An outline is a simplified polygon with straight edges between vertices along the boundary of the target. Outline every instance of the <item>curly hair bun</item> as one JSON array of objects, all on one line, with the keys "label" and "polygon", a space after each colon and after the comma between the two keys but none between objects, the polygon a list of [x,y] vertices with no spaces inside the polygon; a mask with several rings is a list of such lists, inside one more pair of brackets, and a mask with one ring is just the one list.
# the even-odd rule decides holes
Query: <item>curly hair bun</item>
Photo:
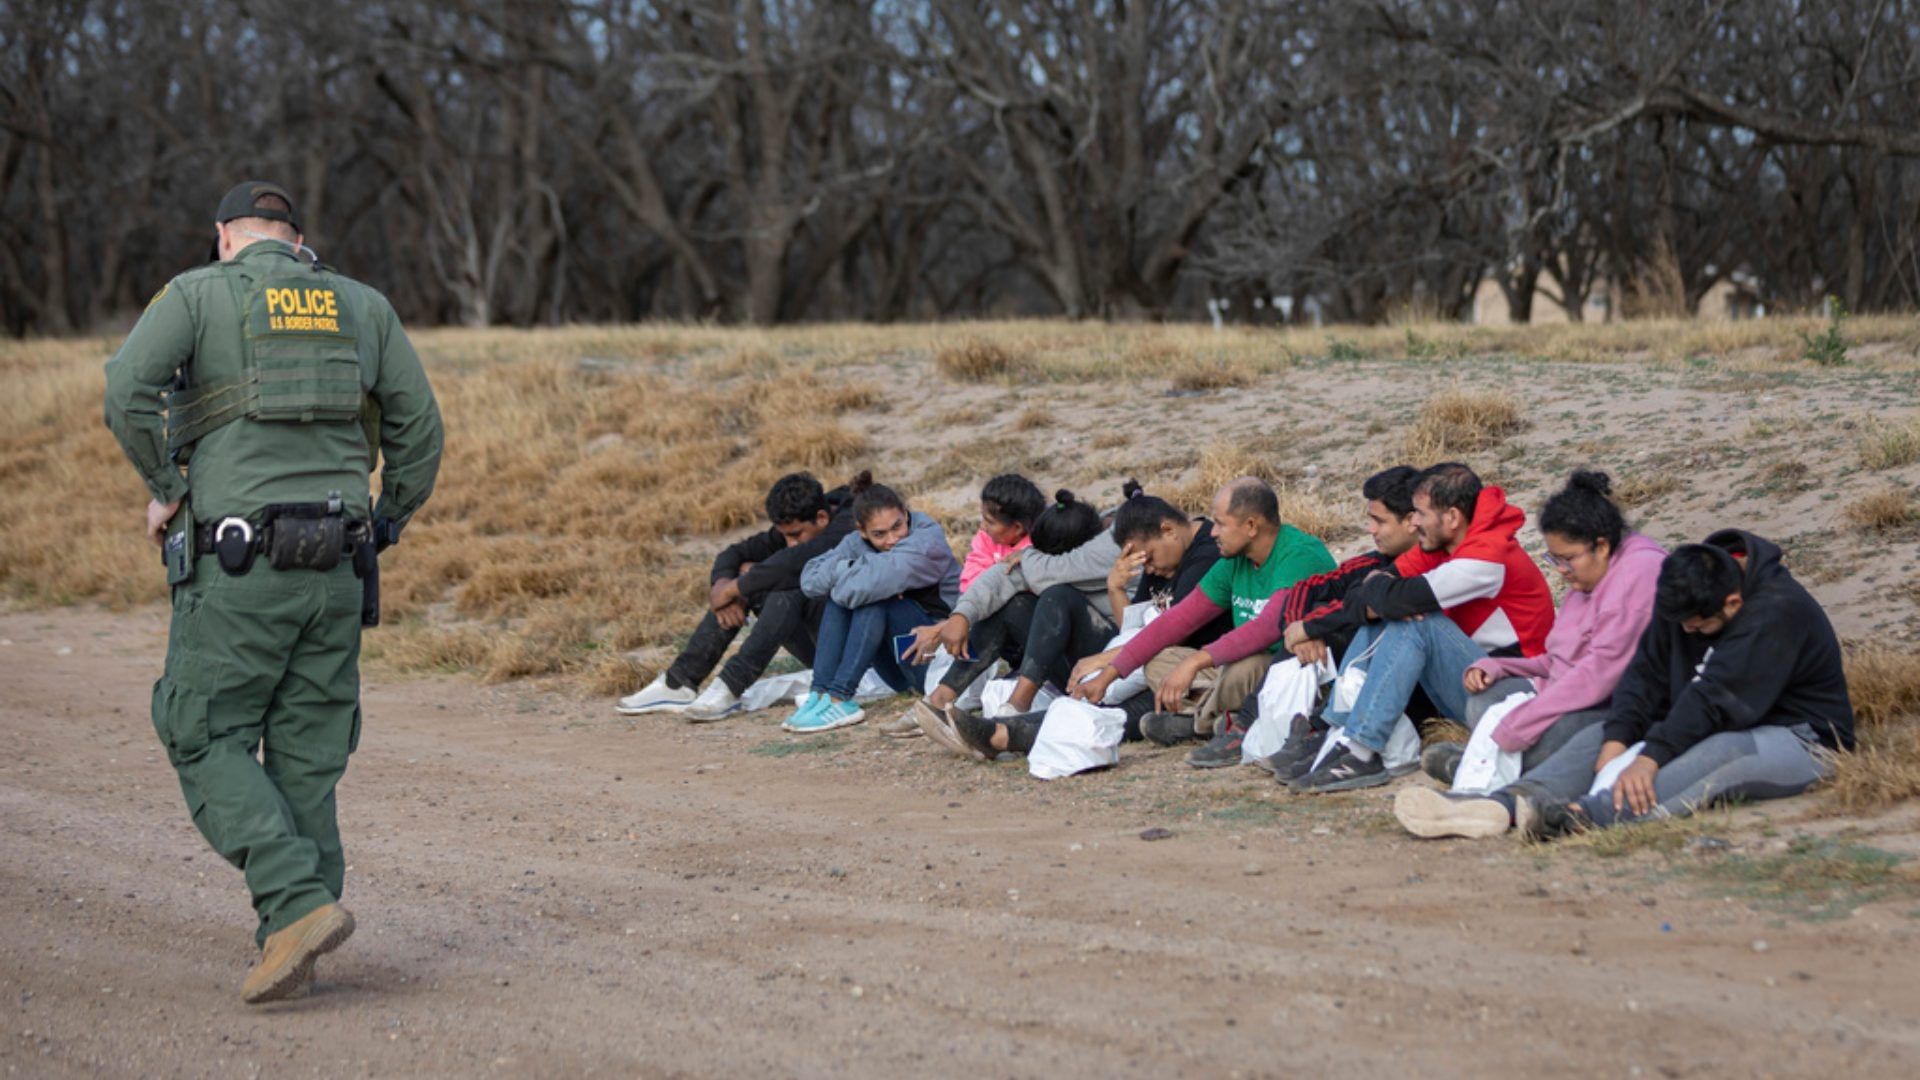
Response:
[{"label": "curly hair bun", "polygon": [[1056,503],[1061,506],[1072,506],[1077,500],[1076,496],[1069,490],[1063,488],[1056,491],[1055,496]]},{"label": "curly hair bun", "polygon": [[1611,495],[1611,481],[1607,473],[1593,470],[1575,470],[1568,480],[1568,488],[1582,489],[1605,497]]},{"label": "curly hair bun", "polygon": [[1131,500],[1143,494],[1145,489],[1135,478],[1129,478],[1123,484],[1122,489],[1123,499]]},{"label": "curly hair bun", "polygon": [[851,479],[848,486],[851,492],[856,495],[866,490],[875,484],[870,470],[862,470]]}]

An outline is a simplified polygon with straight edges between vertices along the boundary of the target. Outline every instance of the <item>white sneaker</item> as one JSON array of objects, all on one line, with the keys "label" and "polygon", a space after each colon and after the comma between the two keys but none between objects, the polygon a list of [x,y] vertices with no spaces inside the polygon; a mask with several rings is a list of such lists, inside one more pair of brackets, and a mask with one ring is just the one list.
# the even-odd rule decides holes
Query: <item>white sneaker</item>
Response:
[{"label": "white sneaker", "polygon": [[717,678],[686,707],[681,715],[690,722],[701,723],[718,721],[741,711],[742,707],[738,696],[732,693],[723,680]]},{"label": "white sneaker", "polygon": [[692,689],[676,689],[669,686],[663,673],[641,690],[620,699],[616,707],[618,712],[625,715],[635,715],[653,712],[681,712],[697,698]]}]

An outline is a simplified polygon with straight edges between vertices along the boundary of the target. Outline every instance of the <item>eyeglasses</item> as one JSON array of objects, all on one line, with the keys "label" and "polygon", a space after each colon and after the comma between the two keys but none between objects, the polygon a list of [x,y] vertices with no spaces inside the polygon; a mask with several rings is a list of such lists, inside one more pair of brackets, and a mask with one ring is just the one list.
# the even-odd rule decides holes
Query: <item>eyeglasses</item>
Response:
[{"label": "eyeglasses", "polygon": [[[1573,560],[1556,555],[1551,552],[1546,552],[1545,559],[1548,565],[1554,570],[1564,575],[1573,572]],[[1573,557],[1576,559],[1591,552],[1592,548],[1588,547]]]}]

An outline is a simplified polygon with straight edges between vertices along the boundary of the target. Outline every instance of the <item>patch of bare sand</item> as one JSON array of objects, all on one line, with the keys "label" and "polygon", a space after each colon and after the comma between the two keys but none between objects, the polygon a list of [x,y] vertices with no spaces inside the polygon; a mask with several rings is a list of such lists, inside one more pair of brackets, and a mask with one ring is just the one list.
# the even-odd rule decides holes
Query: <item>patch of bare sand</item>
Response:
[{"label": "patch of bare sand", "polygon": [[[1130,753],[1119,770],[1042,786],[1008,766],[980,767],[860,728],[811,744],[778,735],[762,718],[706,727],[615,718],[605,704],[445,677],[371,684],[364,741],[340,793],[358,935],[324,965],[311,999],[253,1011],[236,1000],[252,930],[239,875],[208,852],[189,820],[144,713],[163,652],[165,619],[151,609],[117,617],[89,611],[0,614],[0,727],[10,751],[0,759],[0,902],[10,914],[0,932],[0,1063],[21,1074],[304,1075],[1318,1075],[1912,1075],[1920,1065],[1920,988],[1906,972],[1920,926],[1905,904],[1879,901],[1830,923],[1787,921],[1648,863],[1482,842],[1414,843],[1388,826],[1383,794],[1285,801],[1245,776],[1192,775],[1171,752]],[[1761,814],[1787,828],[1797,809],[1787,802]],[[1171,840],[1141,842],[1144,825],[1170,827]]]}]

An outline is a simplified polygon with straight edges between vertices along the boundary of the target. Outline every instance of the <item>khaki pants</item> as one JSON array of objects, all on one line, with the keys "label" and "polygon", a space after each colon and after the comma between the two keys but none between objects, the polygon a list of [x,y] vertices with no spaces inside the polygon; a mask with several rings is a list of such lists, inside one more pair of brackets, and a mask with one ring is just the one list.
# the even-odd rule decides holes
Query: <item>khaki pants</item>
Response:
[{"label": "khaki pants", "polygon": [[[1263,650],[1226,666],[1206,669],[1194,678],[1183,706],[1194,715],[1196,732],[1202,736],[1211,736],[1219,715],[1239,710],[1249,697],[1257,693],[1273,660],[1273,655]],[[1198,650],[1184,647],[1171,647],[1158,653],[1145,667],[1149,685],[1156,693],[1167,675]]]}]

